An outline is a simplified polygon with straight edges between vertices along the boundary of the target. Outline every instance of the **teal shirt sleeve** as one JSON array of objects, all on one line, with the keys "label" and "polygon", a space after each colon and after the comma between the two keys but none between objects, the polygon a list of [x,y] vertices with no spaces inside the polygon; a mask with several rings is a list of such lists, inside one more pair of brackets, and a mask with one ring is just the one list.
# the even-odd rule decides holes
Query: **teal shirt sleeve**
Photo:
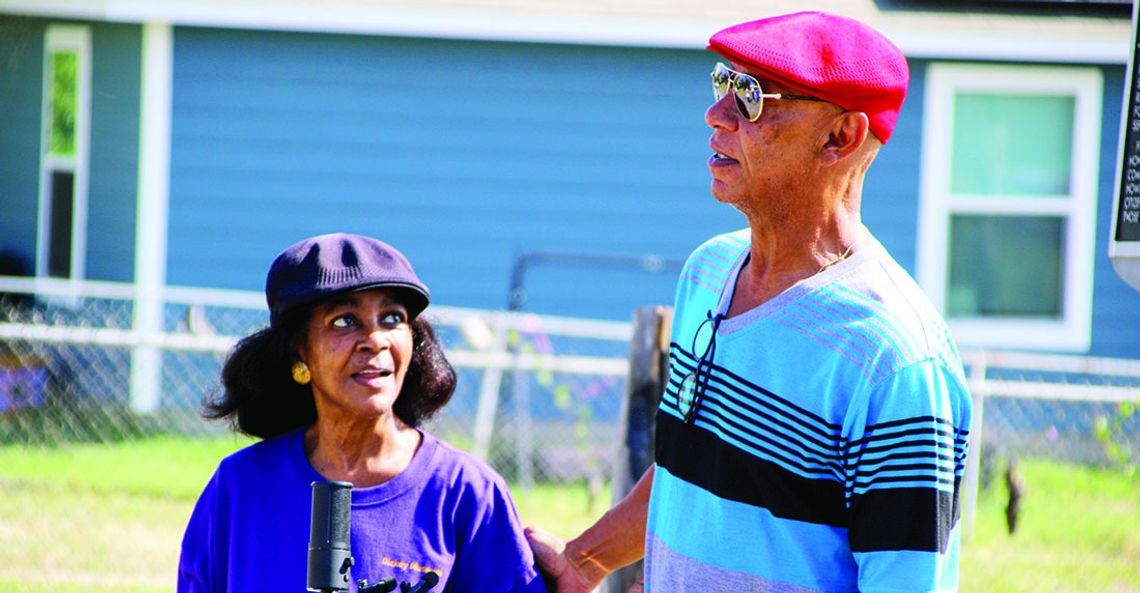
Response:
[{"label": "teal shirt sleeve", "polygon": [[971,416],[971,401],[961,371],[932,358],[906,366],[877,384],[860,405],[854,406],[846,424],[845,493],[849,510],[849,543],[858,564],[859,591],[888,592],[953,590],[957,587],[959,496],[964,473]]}]

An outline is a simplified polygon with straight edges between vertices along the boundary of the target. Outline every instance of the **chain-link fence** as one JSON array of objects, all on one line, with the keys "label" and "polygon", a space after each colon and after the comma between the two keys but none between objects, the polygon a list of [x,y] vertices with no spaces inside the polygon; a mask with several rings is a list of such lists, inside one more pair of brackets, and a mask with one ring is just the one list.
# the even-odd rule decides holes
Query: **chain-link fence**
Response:
[{"label": "chain-link fence", "polygon": [[[1025,494],[1024,478],[1018,466],[1022,460],[1045,460],[1052,464],[1112,470],[1134,478],[1140,465],[1140,391],[1140,361],[1089,357],[966,350],[963,355],[974,405],[974,429],[971,435],[971,456],[968,466],[966,501],[966,531],[972,530],[977,491],[1001,490],[1009,504],[1018,504],[1017,499]],[[1016,522],[1017,518],[1010,516],[1006,522]]]},{"label": "chain-link fence", "polygon": [[1140,415],[1132,412],[1140,400],[1140,361],[1104,358],[975,351],[967,350],[963,354],[978,417],[983,419],[982,448],[996,457],[1044,457],[1057,461],[1097,466],[1128,465],[1140,462]]},{"label": "chain-link fence", "polygon": [[[132,331],[134,292],[130,286],[89,283],[79,286],[67,282],[9,280],[0,289],[0,443],[52,445],[67,442],[107,442],[159,433],[193,435],[217,433],[227,426],[202,420],[198,413],[204,397],[218,391],[220,369],[226,353],[237,339],[263,327],[268,320],[260,294],[171,288],[164,296],[164,325],[160,333]],[[619,433],[618,418],[628,365],[629,324],[433,306],[427,313],[459,375],[458,388],[450,404],[429,423],[430,431],[486,459],[506,477],[523,485],[593,479],[609,474]]]},{"label": "chain-link fence", "polygon": [[[124,489],[165,505],[171,477],[187,469],[188,447],[208,447],[227,431],[225,424],[201,420],[198,411],[204,396],[217,390],[221,361],[236,339],[261,327],[268,321],[261,294],[171,288],[162,293],[162,327],[139,332],[135,286],[0,278],[0,590],[162,591],[171,589],[179,538],[200,483],[187,485],[159,519],[113,492],[88,499],[99,488],[82,479],[42,480],[35,472],[54,473],[57,461],[96,448],[175,437],[184,441],[161,465],[144,465],[128,455],[104,465],[76,463],[80,472],[108,474],[126,470],[149,475],[150,480],[123,479]],[[442,438],[485,459],[521,491],[554,484],[600,493],[604,489],[621,449],[623,405],[629,371],[631,324],[434,306],[427,312],[460,376],[454,399],[427,427]],[[1115,476],[1135,474],[1140,455],[1140,361],[968,351],[964,355],[982,431],[976,430],[970,481],[981,485],[977,498],[967,486],[964,521],[975,534],[964,549],[962,591],[1085,590],[1044,585],[1059,577],[1038,571],[1031,564],[1060,562],[1030,544],[1027,587],[990,587],[1010,571],[990,568],[991,558],[1018,542],[993,534],[991,514],[1012,504],[1011,487],[1025,487],[1022,516],[1050,523],[1057,509],[1034,507],[1049,497],[1036,480],[1057,466],[1104,470]],[[1123,523],[1109,526],[1099,562],[1111,572],[1108,591],[1140,591],[1140,561],[1140,536],[1117,533],[1123,529],[1140,530],[1140,478],[1132,477],[1109,505],[1129,505]],[[46,452],[57,456],[29,468],[18,462]],[[123,549],[119,531],[130,527],[134,543]],[[1012,460],[1021,460],[1021,475],[1009,468]],[[983,573],[984,587],[969,578]],[[60,490],[59,482],[78,486]]]}]

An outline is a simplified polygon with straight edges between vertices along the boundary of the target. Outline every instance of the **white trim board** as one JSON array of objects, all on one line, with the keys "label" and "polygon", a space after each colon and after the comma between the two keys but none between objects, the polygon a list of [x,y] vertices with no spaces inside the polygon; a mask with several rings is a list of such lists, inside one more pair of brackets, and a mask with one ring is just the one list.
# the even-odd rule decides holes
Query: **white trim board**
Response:
[{"label": "white trim board", "polygon": [[885,32],[909,57],[1103,64],[1125,64],[1128,58],[1130,28],[1128,19],[1064,17],[1035,17],[878,11],[870,0],[849,0],[844,3],[813,1],[758,2],[746,8],[680,4],[655,9],[652,5],[631,5],[602,10],[593,3],[543,3],[535,8],[523,2],[484,4],[435,1],[417,3],[350,0],[307,2],[283,0],[0,0],[0,12],[37,16],[141,23],[155,20],[176,25],[511,41],[703,49],[711,32],[733,23],[770,14],[820,8],[856,17]]}]

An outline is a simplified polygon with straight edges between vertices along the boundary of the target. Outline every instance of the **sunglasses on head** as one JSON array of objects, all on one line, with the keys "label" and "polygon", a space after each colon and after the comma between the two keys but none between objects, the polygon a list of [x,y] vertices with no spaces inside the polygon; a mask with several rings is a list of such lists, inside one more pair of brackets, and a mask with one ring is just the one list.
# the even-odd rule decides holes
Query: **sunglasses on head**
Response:
[{"label": "sunglasses on head", "polygon": [[715,98],[718,102],[731,92],[734,94],[735,103],[740,114],[751,122],[755,122],[761,115],[765,99],[803,100],[808,101],[827,102],[822,99],[814,97],[777,93],[764,93],[758,80],[750,75],[730,69],[722,63],[718,62],[711,73],[713,92]]}]

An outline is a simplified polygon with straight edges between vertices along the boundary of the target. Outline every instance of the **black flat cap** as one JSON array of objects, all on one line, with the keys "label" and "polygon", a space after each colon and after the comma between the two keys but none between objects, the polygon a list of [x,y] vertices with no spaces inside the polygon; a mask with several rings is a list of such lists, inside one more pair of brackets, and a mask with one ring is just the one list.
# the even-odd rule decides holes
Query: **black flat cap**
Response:
[{"label": "black flat cap", "polygon": [[345,233],[336,233],[309,238],[290,246],[277,256],[267,273],[265,293],[270,312],[270,325],[277,325],[289,312],[302,305],[310,305],[339,293],[376,288],[398,288],[410,316],[415,317],[428,306],[430,293],[427,287],[419,280],[406,257],[392,246],[373,238]]}]

